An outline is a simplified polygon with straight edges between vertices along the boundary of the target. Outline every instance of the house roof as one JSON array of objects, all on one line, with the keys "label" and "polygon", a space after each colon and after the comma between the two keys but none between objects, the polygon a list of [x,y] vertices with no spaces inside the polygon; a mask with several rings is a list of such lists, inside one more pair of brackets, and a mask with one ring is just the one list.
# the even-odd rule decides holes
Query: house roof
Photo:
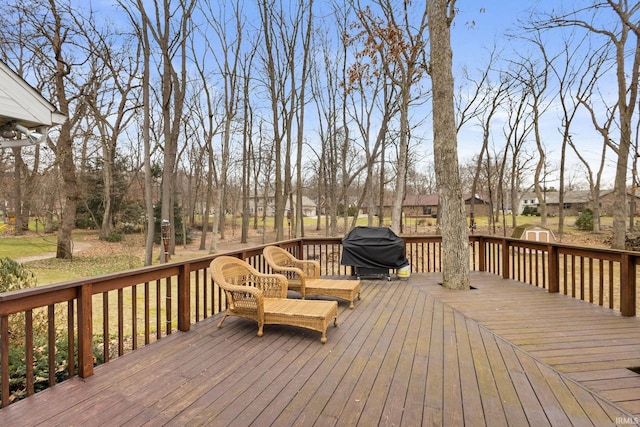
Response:
[{"label": "house roof", "polygon": [[31,86],[8,66],[5,62],[0,61],[0,128],[9,124],[18,124],[30,129],[45,127],[63,123],[67,118],[61,113],[35,89]]},{"label": "house roof", "polygon": [[[566,191],[563,196],[563,203],[586,203],[592,200],[590,191],[586,190],[578,190],[576,191]],[[544,194],[546,204],[559,204],[559,192],[548,192]]]},{"label": "house roof", "polygon": [[[410,195],[406,195],[402,205],[405,207],[414,206],[433,207],[438,207],[439,198],[438,194],[412,194]],[[463,194],[464,202],[468,204],[473,197],[471,193]],[[384,206],[390,206],[394,203],[390,196],[386,196],[384,202]],[[476,194],[475,200],[479,203],[487,203],[482,199]],[[369,206],[366,202],[362,204],[363,207],[367,207]]]},{"label": "house roof", "polygon": [[424,195],[407,195],[403,203],[403,206],[437,206],[439,198],[437,194],[432,194]]}]

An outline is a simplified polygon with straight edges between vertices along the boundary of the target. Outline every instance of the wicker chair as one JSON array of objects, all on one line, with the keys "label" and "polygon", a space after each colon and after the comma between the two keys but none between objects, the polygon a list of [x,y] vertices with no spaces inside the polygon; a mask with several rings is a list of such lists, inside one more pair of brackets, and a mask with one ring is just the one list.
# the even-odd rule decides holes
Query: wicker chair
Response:
[{"label": "wicker chair", "polygon": [[321,343],[327,342],[326,330],[332,319],[335,327],[338,325],[337,316],[337,301],[309,301],[286,298],[287,292],[287,280],[285,276],[278,274],[262,274],[245,262],[236,258],[228,256],[219,256],[210,263],[210,271],[213,281],[224,290],[226,297],[227,310],[218,325],[219,329],[227,317],[232,315],[255,320],[258,324],[258,336],[263,336],[263,325],[272,324],[292,325],[321,332]]},{"label": "wicker chair", "polygon": [[289,289],[300,293],[303,299],[310,295],[331,297],[346,300],[350,303],[349,308],[354,309],[354,301],[356,297],[360,300],[361,285],[359,279],[342,279],[320,278],[320,265],[317,261],[309,260],[300,260],[287,251],[277,246],[266,246],[263,251],[265,259],[273,272],[282,274],[287,277]]}]

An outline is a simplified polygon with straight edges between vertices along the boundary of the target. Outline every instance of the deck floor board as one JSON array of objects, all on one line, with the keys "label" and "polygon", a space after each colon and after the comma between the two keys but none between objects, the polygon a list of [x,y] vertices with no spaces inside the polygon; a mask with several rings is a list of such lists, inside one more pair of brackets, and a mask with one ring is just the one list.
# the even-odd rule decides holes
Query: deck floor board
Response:
[{"label": "deck floor board", "polygon": [[328,343],[320,344],[319,333],[294,327],[266,325],[263,337],[256,337],[257,325],[246,319],[228,318],[218,330],[219,314],[193,325],[190,332],[174,334],[96,368],[95,375],[84,380],[74,378],[0,410],[0,425],[24,426],[41,425],[235,425],[361,426],[378,425],[536,425],[611,425],[640,415],[640,376],[626,368],[640,365],[640,318],[623,318],[616,312],[488,274],[472,273],[472,285],[477,289],[466,292],[443,289],[440,274],[415,274],[408,280],[362,280],[362,298],[351,311],[343,301],[339,305],[338,326],[327,329]]}]

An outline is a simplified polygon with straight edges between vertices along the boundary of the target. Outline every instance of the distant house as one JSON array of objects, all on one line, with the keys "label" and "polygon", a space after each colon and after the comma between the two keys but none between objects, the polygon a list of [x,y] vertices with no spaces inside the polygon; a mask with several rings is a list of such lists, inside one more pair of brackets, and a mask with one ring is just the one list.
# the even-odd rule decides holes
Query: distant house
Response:
[{"label": "distant house", "polygon": [[[587,209],[593,210],[594,204],[590,191],[584,190],[578,190],[576,191],[566,191],[563,196],[563,214],[569,216],[578,216],[582,210]],[[613,215],[613,210],[614,190],[601,190],[600,195],[600,211],[601,215]],[[559,215],[560,211],[559,192],[547,192],[543,194],[548,215]],[[526,206],[538,209],[540,202],[535,195],[535,193],[523,193],[520,198],[518,213],[522,213]],[[636,215],[640,213],[640,191],[637,196],[629,192],[629,203],[631,203],[633,197],[635,197],[636,203]]]},{"label": "distant house", "polygon": [[537,209],[539,205],[539,201],[536,194],[533,192],[528,192],[524,193],[519,193],[519,200],[511,205],[516,207],[515,210],[518,214],[522,214],[526,208]]},{"label": "distant house", "polygon": [[[436,194],[429,194],[427,195],[406,195],[402,208],[404,216],[417,217],[425,216],[437,218],[439,206],[439,196]],[[489,212],[489,208],[488,203],[475,194],[474,208],[474,216],[487,216]],[[471,207],[471,202],[474,198],[471,194],[464,195],[464,202],[467,216],[469,216]],[[390,197],[384,201],[384,216],[391,216],[392,201]],[[378,210],[377,206],[370,208],[368,205],[362,205],[361,212],[366,215],[370,209],[376,214]]]},{"label": "distant house", "polygon": [[[593,202],[590,191],[584,190],[578,190],[576,191],[566,191],[563,196],[563,205],[562,207],[564,215],[571,216],[577,216],[583,209],[593,209]],[[546,192],[544,195],[548,215],[559,215],[561,209],[559,201],[560,192]]]},{"label": "distant house", "polygon": [[[615,195],[613,190],[609,190],[601,192],[600,197],[600,211],[602,215],[612,216],[614,212],[614,201]],[[628,212],[632,211],[631,210],[631,205],[634,199],[635,201],[635,215],[640,217],[640,191],[637,191],[636,195],[632,190],[627,193],[628,197]]]},{"label": "distant house", "polygon": [[[406,195],[403,205],[403,213],[407,216],[437,216],[438,208],[438,194],[431,194],[427,195]],[[391,213],[391,204],[388,211],[389,216]]]},{"label": "distant house", "polygon": [[[563,202],[565,215],[576,215],[585,208],[590,208],[592,205],[590,191],[568,191],[564,193],[564,198]],[[516,212],[520,214],[524,213],[527,208],[537,211],[541,203],[535,192],[520,193],[518,203],[514,204],[517,206]],[[542,192],[544,204],[545,203],[548,215],[558,215],[560,211],[559,202],[559,192]]]},{"label": "distant house", "polygon": [[[257,197],[250,197],[248,202],[250,215],[252,215],[257,212],[259,216],[263,216],[271,217],[275,215],[275,196],[273,195],[266,196],[266,201],[265,196],[260,195]],[[302,198],[302,208],[303,216],[316,216],[317,205],[313,200],[308,197],[303,195]],[[286,211],[290,209],[289,202],[289,198],[287,198],[285,207]],[[294,193],[293,197],[294,207],[296,202],[296,197]]]}]

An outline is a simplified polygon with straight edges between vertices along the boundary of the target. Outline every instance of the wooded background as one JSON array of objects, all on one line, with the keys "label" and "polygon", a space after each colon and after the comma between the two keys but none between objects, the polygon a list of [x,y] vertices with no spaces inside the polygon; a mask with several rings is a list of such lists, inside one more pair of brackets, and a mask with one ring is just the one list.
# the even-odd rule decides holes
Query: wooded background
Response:
[{"label": "wooded background", "polygon": [[[200,247],[213,250],[225,227],[207,227],[224,220],[223,212],[242,216],[242,238],[263,219],[248,208],[272,196],[274,200],[276,238],[283,239],[288,205],[296,207],[290,216],[293,237],[302,236],[302,195],[314,199],[327,219],[327,234],[335,235],[355,224],[352,213],[367,205],[370,225],[378,225],[383,205],[392,205],[391,228],[399,231],[403,200],[407,194],[433,194],[439,191],[433,161],[431,59],[425,2],[385,0],[332,2],[315,0],[281,1],[118,0],[113,6],[76,1],[8,0],[3,7],[4,23],[0,39],[0,58],[70,118],[65,124],[51,131],[45,146],[0,151],[0,210],[17,212],[18,234],[34,215],[58,232],[58,257],[70,257],[71,231],[78,226],[99,228],[103,239],[116,230],[141,224],[153,228],[153,217],[175,221],[176,206],[187,224],[205,224]],[[515,205],[521,191],[536,191],[544,224],[544,192],[553,189],[563,191],[589,189],[597,211],[600,189],[613,188],[616,193],[613,247],[622,248],[629,225],[628,194],[637,185],[638,133],[637,95],[640,58],[640,2],[591,0],[550,5],[554,9],[533,9],[500,38],[487,41],[483,61],[455,67],[455,113],[459,144],[475,147],[475,156],[463,160],[457,171],[464,192],[481,196],[496,214]],[[459,18],[452,32],[466,31],[478,24]]]}]

